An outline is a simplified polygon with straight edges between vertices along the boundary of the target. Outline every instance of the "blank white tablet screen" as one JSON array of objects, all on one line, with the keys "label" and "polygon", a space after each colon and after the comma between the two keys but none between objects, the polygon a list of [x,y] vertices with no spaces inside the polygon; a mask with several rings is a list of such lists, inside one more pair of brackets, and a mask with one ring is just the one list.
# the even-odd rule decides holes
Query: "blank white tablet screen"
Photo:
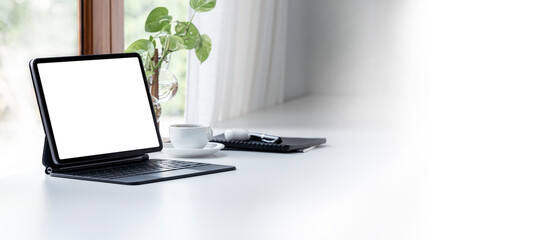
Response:
[{"label": "blank white tablet screen", "polygon": [[124,58],[45,63],[38,63],[37,67],[40,77],[58,153],[60,160],[72,158],[149,148],[158,147],[159,143],[140,66],[137,58],[133,57]]}]

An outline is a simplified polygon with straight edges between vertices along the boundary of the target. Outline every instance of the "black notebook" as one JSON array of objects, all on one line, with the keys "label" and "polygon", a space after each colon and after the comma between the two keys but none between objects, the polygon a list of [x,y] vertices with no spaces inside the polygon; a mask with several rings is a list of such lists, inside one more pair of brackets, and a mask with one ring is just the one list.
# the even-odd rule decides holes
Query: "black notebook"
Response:
[{"label": "black notebook", "polygon": [[236,150],[262,151],[265,152],[300,152],[326,143],[326,138],[301,138],[285,137],[281,137],[282,143],[278,144],[274,143],[268,143],[260,141],[254,140],[244,141],[234,140],[230,141],[226,140],[224,134],[220,134],[212,138],[211,142],[221,143],[225,145],[224,149],[231,150],[231,149]]}]

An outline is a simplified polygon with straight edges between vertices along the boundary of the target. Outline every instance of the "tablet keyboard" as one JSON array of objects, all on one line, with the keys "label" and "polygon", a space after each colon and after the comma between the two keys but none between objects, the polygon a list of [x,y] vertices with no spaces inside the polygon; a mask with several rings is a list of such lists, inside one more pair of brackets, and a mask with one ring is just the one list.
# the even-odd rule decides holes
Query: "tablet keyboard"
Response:
[{"label": "tablet keyboard", "polygon": [[145,161],[141,162],[103,168],[79,171],[69,173],[69,175],[79,176],[88,178],[109,179],[121,178],[126,177],[174,170],[205,166],[210,164],[192,162],[171,160],[157,159],[152,159]]}]

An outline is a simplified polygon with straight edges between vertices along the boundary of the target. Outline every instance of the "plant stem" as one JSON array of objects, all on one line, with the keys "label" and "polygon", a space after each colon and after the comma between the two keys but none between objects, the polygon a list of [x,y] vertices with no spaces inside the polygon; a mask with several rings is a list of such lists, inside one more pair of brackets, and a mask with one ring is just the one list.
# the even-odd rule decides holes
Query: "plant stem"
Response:
[{"label": "plant stem", "polygon": [[194,17],[196,13],[196,12],[195,10],[191,17],[187,26],[186,30],[185,35],[188,33],[190,25],[191,25]]},{"label": "plant stem", "polygon": [[155,69],[158,69],[161,64],[165,58],[168,54],[169,46],[169,35],[166,39],[166,41],[163,47],[162,56],[159,60],[156,66],[155,65]]}]

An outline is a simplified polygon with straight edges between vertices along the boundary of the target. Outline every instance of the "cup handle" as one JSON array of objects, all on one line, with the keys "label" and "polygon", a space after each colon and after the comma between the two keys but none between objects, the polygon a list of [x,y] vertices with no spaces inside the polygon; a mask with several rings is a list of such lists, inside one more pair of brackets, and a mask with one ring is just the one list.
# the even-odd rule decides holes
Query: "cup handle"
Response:
[{"label": "cup handle", "polygon": [[213,135],[213,131],[211,127],[208,127],[207,132],[207,139],[210,141],[212,139]]}]

